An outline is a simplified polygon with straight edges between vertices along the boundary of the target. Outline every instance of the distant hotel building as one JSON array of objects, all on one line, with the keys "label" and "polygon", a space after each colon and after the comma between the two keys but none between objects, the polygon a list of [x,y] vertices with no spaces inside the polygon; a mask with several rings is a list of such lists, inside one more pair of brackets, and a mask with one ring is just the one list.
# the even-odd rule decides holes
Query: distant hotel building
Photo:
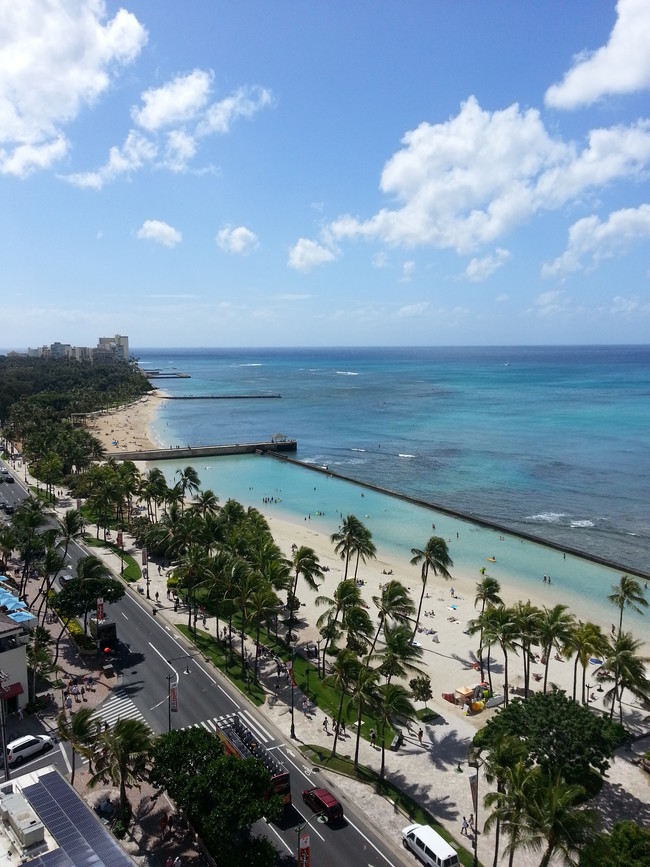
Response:
[{"label": "distant hotel building", "polygon": [[98,361],[127,363],[129,359],[128,336],[116,335],[112,337],[99,337],[96,348],[84,347],[77,347],[57,342],[37,348],[28,348],[27,353],[28,357],[38,357],[56,359],[61,359],[65,358],[89,362]]}]

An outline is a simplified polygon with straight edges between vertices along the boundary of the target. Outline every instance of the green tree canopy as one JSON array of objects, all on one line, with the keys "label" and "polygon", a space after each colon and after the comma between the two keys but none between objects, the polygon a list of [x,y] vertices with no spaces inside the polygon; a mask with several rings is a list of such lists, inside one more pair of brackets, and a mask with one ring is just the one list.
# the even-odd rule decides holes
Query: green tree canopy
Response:
[{"label": "green tree canopy", "polygon": [[526,744],[529,764],[537,764],[546,776],[553,777],[560,772],[567,783],[583,784],[591,797],[602,785],[601,775],[609,769],[609,761],[621,737],[621,729],[604,718],[596,716],[586,708],[574,702],[562,690],[548,693],[535,693],[524,700],[515,699],[492,719],[474,737],[474,747],[480,750],[492,750],[499,737],[509,735],[519,738]]},{"label": "green tree canopy", "polygon": [[602,833],[593,838],[587,845],[580,856],[579,863],[580,867],[629,867],[629,865],[645,865],[650,864],[650,830],[642,827],[632,820],[626,820],[615,824],[610,833]]}]

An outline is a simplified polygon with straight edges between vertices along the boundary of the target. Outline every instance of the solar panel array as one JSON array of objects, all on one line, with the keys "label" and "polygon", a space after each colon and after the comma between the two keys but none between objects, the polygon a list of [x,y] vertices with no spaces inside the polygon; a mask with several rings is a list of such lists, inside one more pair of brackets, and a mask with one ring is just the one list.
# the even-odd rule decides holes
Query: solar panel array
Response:
[{"label": "solar panel array", "polygon": [[61,848],[42,854],[29,863],[37,867],[133,867],[133,862],[108,831],[77,794],[56,771],[40,775],[38,782],[22,789],[24,795]]}]

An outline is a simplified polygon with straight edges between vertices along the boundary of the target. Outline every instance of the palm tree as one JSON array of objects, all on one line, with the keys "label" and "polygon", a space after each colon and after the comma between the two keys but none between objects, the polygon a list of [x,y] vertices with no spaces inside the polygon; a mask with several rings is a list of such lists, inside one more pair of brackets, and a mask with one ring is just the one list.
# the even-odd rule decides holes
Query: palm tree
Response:
[{"label": "palm tree", "polygon": [[641,586],[640,582],[636,579],[627,575],[623,575],[618,585],[612,585],[612,593],[608,597],[609,601],[616,605],[620,610],[619,627],[619,632],[622,631],[623,613],[625,607],[630,608],[640,614],[643,614],[642,608],[648,608],[648,602],[645,598],[644,591]]},{"label": "palm tree", "polygon": [[8,562],[12,552],[17,544],[17,538],[15,530],[11,525],[2,525],[0,528],[0,565],[3,571],[6,571]]},{"label": "palm tree", "polygon": [[201,517],[205,519],[207,515],[216,515],[218,511],[218,497],[211,489],[207,489],[198,492],[197,497],[191,505],[190,509],[198,513]]},{"label": "palm tree", "polygon": [[368,654],[368,659],[372,656],[378,638],[387,618],[403,623],[410,619],[415,611],[415,606],[406,587],[399,581],[395,579],[383,585],[381,595],[372,597],[374,605],[379,609],[379,621],[373,641]]},{"label": "palm tree", "polygon": [[356,551],[363,538],[364,532],[367,533],[366,529],[356,516],[350,514],[343,521],[337,532],[331,535],[330,540],[335,546],[335,551],[345,563],[344,570],[343,581],[347,580],[349,563],[351,555]]},{"label": "palm tree", "polygon": [[503,603],[499,594],[501,589],[498,580],[490,576],[484,576],[482,580],[476,583],[476,593],[474,603],[475,608],[481,602],[481,608],[479,618],[479,630],[480,634],[478,655],[482,680],[484,679],[483,646],[483,633],[482,618],[480,615],[484,614],[486,607],[493,607]]},{"label": "palm tree", "polygon": [[241,616],[241,667],[242,675],[244,675],[246,667],[245,646],[245,632],[250,620],[251,607],[253,602],[254,594],[259,590],[262,585],[262,580],[259,572],[248,567],[239,571],[235,595],[234,594],[233,600],[240,612]]},{"label": "palm tree", "polygon": [[381,762],[379,778],[383,781],[385,770],[385,730],[390,727],[392,718],[396,716],[408,718],[415,716],[416,711],[410,699],[408,690],[400,685],[387,683],[378,688],[377,722],[381,733]]},{"label": "palm tree", "polygon": [[620,630],[610,646],[610,650],[604,664],[606,669],[612,669],[614,685],[604,696],[604,704],[611,704],[609,720],[613,719],[614,709],[617,701],[619,709],[619,723],[623,725],[622,706],[622,698],[623,692],[626,688],[636,697],[643,701],[650,701],[650,683],[646,674],[646,664],[650,661],[649,657],[641,656],[639,652],[645,644],[640,640],[634,639],[631,632],[620,633]]},{"label": "palm tree", "polygon": [[317,592],[319,588],[317,580],[323,580],[323,574],[316,551],[307,546],[301,546],[296,548],[290,561],[293,572],[293,579],[290,586],[287,603],[289,608],[289,635],[293,632],[294,612],[299,575],[302,575],[309,588]]},{"label": "palm tree", "polygon": [[582,806],[586,790],[581,786],[564,782],[559,773],[556,777],[540,778],[540,784],[535,790],[532,797],[528,802],[526,812],[526,832],[517,842],[517,846],[537,851],[545,846],[543,856],[540,862],[540,867],[548,867],[553,855],[558,854],[566,863],[575,864],[573,856],[578,852],[596,824],[596,813]]},{"label": "palm tree", "polygon": [[[496,784],[496,790],[495,795],[503,795],[505,792],[507,771],[526,758],[527,752],[525,744],[517,737],[502,733],[495,739],[490,752],[484,759],[483,766],[486,782],[490,785]],[[495,845],[493,867],[497,867],[499,851],[501,820],[501,814],[497,812],[494,818],[487,827],[495,826]],[[486,797],[485,804],[489,806]]]},{"label": "palm tree", "polygon": [[573,691],[572,698],[576,701],[578,664],[582,666],[581,704],[585,704],[586,672],[589,661],[592,656],[600,657],[605,656],[610,646],[606,637],[599,626],[589,621],[585,623],[579,621],[574,626],[569,635],[565,645],[565,652],[575,654],[574,665]]},{"label": "palm tree", "polygon": [[385,645],[381,655],[382,662],[379,667],[379,672],[386,677],[386,683],[389,684],[394,676],[403,677],[408,673],[420,675],[425,673],[413,663],[423,657],[423,649],[413,644],[410,629],[406,624],[398,622],[394,624],[385,624],[384,631]]},{"label": "palm tree", "polygon": [[210,579],[209,559],[203,547],[198,544],[193,544],[182,557],[174,570],[174,574],[178,577],[179,586],[185,588],[188,607],[188,630],[192,625],[192,607],[193,595],[197,587]]},{"label": "palm tree", "polygon": [[61,541],[64,545],[63,556],[64,562],[67,556],[70,543],[82,533],[83,527],[81,512],[76,509],[68,509],[64,514],[57,522]]},{"label": "palm tree", "polygon": [[412,548],[411,552],[413,556],[410,562],[413,566],[421,564],[421,571],[422,589],[412,636],[416,634],[427,584],[428,576],[430,570],[436,575],[440,575],[448,581],[451,577],[448,570],[454,565],[448,551],[447,544],[442,537],[432,536],[428,541],[423,549]]},{"label": "palm tree", "polygon": [[518,636],[518,630],[513,610],[503,605],[487,609],[484,615],[485,622],[484,627],[484,641],[489,645],[499,644],[504,656],[504,704],[508,705],[509,682],[508,671],[508,653],[516,650],[516,640]]},{"label": "palm tree", "polygon": [[358,764],[362,719],[364,711],[367,707],[372,711],[376,706],[378,699],[379,670],[370,668],[366,665],[359,665],[356,670],[349,684],[350,696],[347,708],[348,712],[357,709],[357,726],[354,763],[354,768],[358,771]]},{"label": "palm tree", "polygon": [[200,491],[200,480],[197,472],[195,468],[191,466],[187,466],[184,470],[178,470],[175,476],[180,476],[179,483],[179,487],[182,494],[181,505],[181,512],[184,512],[184,503],[188,490],[191,496]]},{"label": "palm tree", "polygon": [[127,785],[136,782],[137,778],[144,770],[153,746],[151,729],[141,720],[120,717],[113,727],[101,733],[98,739],[99,752],[96,757],[95,773],[89,780],[89,786],[93,787],[99,782],[105,782],[107,778],[119,787],[120,797],[119,813],[124,823],[128,822],[130,812],[127,808],[127,798],[126,789]]},{"label": "palm tree", "polygon": [[528,803],[540,785],[541,770],[537,767],[530,768],[523,757],[514,764],[503,769],[503,789],[486,794],[484,801],[486,807],[495,807],[485,823],[484,831],[488,831],[498,822],[506,835],[508,841],[504,850],[509,856],[508,865],[512,867],[515,853],[525,833],[526,812]]},{"label": "palm tree", "polygon": [[371,531],[360,522],[356,539],[354,540],[353,549],[355,556],[355,560],[354,579],[357,580],[358,568],[360,559],[365,565],[369,559],[376,559],[376,547],[372,541]]},{"label": "palm tree", "polygon": [[58,549],[58,545],[56,539],[52,537],[54,531],[47,531],[51,533],[50,540],[46,547],[45,554],[41,562],[44,575],[38,594],[34,598],[29,606],[31,610],[41,594],[43,596],[37,612],[37,620],[41,618],[41,611],[44,606],[44,611],[42,617],[43,624],[45,624],[49,603],[49,596],[52,584],[58,574],[63,567],[64,559]]},{"label": "palm tree", "polygon": [[337,725],[334,734],[334,740],[331,755],[332,759],[335,756],[340,727],[341,720],[343,712],[343,705],[345,696],[350,684],[354,679],[359,666],[359,661],[357,656],[352,650],[344,649],[339,652],[335,661],[331,667],[331,672],[324,681],[340,692],[340,696],[337,717]]},{"label": "palm tree", "polygon": [[515,604],[512,610],[519,635],[520,642],[519,646],[522,651],[524,686],[524,697],[528,696],[531,660],[533,659],[532,646],[539,642],[540,628],[542,613],[538,607],[534,606],[528,601],[524,603],[520,601]]},{"label": "palm tree", "polygon": [[[281,603],[271,586],[263,582],[251,595],[249,607],[250,617],[250,621],[255,628],[256,642],[256,648],[254,668],[254,680],[257,681],[258,677],[258,668],[260,639],[260,635],[262,624],[266,622],[267,626],[267,637],[268,635],[268,624],[271,617],[276,614]],[[218,636],[218,626],[217,628],[217,638]]]},{"label": "palm tree", "polygon": [[[110,570],[102,560],[95,555],[91,554],[80,559],[77,564],[76,571],[76,576],[82,590],[84,586],[111,576]],[[87,635],[87,626],[88,610],[84,610],[84,634]]]},{"label": "palm tree", "polygon": [[374,631],[373,625],[367,610],[361,605],[351,607],[346,613],[342,623],[347,632],[346,647],[359,655],[366,653],[369,643]]},{"label": "palm tree", "polygon": [[556,604],[551,610],[545,606],[539,628],[539,637],[545,661],[544,683],[543,688],[544,694],[547,690],[547,681],[551,653],[554,646],[561,653],[570,641],[575,625],[575,616],[568,611],[567,605]]},{"label": "palm tree", "polygon": [[61,741],[70,743],[72,754],[71,777],[70,784],[74,785],[76,766],[76,757],[77,753],[88,759],[90,764],[89,769],[92,774],[92,758],[96,742],[99,736],[100,720],[93,718],[93,708],[84,707],[80,709],[68,719],[66,711],[62,710],[59,714],[57,720],[58,735]]},{"label": "palm tree", "polygon": [[347,579],[340,582],[336,588],[333,597],[320,596],[315,599],[317,606],[328,605],[327,609],[317,620],[318,628],[327,625],[329,633],[325,639],[322,658],[322,666],[323,678],[325,674],[325,663],[327,650],[337,629],[338,621],[340,615],[344,616],[347,610],[361,604],[361,597],[359,588],[353,579]]}]

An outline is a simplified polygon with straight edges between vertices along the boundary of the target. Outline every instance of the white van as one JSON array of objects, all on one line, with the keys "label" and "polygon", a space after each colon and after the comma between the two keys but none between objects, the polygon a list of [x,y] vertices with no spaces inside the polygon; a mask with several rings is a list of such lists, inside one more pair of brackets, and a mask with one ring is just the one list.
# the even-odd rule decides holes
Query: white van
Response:
[{"label": "white van", "polygon": [[412,824],[402,829],[402,841],[405,848],[410,849],[427,867],[458,867],[460,862],[456,851],[436,832],[428,825]]}]

